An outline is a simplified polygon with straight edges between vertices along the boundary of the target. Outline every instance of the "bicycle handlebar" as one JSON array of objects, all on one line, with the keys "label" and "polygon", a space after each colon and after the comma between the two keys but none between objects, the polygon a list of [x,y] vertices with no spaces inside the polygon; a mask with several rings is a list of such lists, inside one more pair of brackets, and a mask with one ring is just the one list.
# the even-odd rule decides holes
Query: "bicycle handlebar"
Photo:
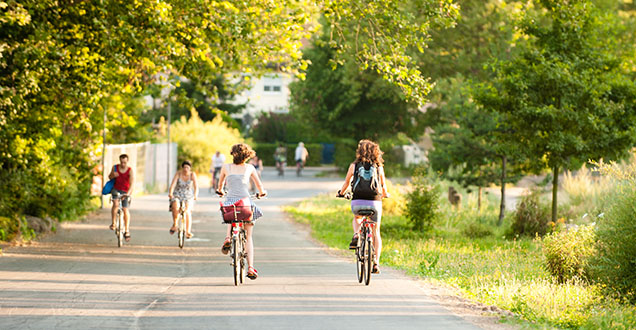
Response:
[{"label": "bicycle handlebar", "polygon": [[[250,194],[249,197],[253,197],[257,199],[261,199],[265,197],[267,194],[267,192],[266,192],[262,194],[257,193],[255,194]],[[216,190],[215,192],[218,196],[219,197],[224,197],[225,195],[226,194],[220,191]]]}]

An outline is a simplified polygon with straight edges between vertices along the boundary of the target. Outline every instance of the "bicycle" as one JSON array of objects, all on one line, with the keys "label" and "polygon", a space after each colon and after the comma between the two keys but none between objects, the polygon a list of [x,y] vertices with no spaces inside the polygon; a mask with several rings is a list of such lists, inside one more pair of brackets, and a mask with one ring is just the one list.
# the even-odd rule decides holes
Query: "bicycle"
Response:
[{"label": "bicycle", "polygon": [[[224,220],[223,224],[231,223],[231,242],[230,249],[231,265],[233,269],[234,286],[244,283],[247,271],[247,253],[245,249],[247,242],[245,224],[251,222],[251,216],[247,221],[243,218],[239,218],[239,214],[246,212],[252,213],[250,204],[246,206],[233,204],[235,205],[225,207],[233,207],[233,219],[227,220],[226,219],[223,213],[223,209],[221,209],[222,217]],[[250,197],[253,197],[260,199],[262,196],[258,194]],[[220,198],[224,195],[217,191]]]},{"label": "bicycle", "polygon": [[[376,211],[370,208],[366,209],[358,210],[355,214],[362,217],[360,229],[358,233],[357,245],[355,250],[355,254],[357,277],[359,284],[364,281],[365,285],[369,285],[371,278],[374,260],[376,259],[374,244],[374,237],[373,235],[376,223],[372,218],[375,215]],[[350,200],[352,197],[350,193],[347,193],[343,195],[337,195],[338,198],[344,198]]]},{"label": "bicycle", "polygon": [[177,206],[178,204],[177,227],[177,231],[178,245],[182,250],[185,244],[186,232],[187,230],[185,221],[186,215],[186,201],[182,200],[177,197],[174,198],[178,201]]},{"label": "bicycle", "polygon": [[131,201],[128,195],[119,195],[115,197],[111,196],[111,203],[115,201],[115,200],[119,200],[118,207],[116,215],[115,228],[115,234],[117,238],[118,243],[118,247],[122,247],[123,243],[125,239],[124,237],[125,233],[124,212],[122,204],[123,204],[122,200],[127,197],[129,205]]}]

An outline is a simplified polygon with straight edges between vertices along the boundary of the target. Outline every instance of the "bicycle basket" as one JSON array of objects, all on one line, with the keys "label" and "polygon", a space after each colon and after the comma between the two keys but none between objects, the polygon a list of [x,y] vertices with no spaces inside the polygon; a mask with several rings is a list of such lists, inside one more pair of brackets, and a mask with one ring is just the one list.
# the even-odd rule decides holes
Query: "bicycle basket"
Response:
[{"label": "bicycle basket", "polygon": [[242,199],[231,205],[224,206],[222,202],[220,204],[220,208],[224,223],[230,223],[236,221],[252,221],[253,213],[251,205],[245,205],[244,200]]}]

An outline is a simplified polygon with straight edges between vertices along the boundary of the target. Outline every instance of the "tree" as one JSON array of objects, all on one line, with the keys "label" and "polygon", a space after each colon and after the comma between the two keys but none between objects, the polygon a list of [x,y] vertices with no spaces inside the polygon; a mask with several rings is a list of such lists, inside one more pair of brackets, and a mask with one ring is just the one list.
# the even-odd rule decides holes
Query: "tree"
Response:
[{"label": "tree", "polygon": [[556,222],[558,177],[559,170],[575,168],[588,159],[619,158],[634,142],[636,127],[633,123],[636,115],[636,87],[629,76],[629,69],[624,66],[626,52],[622,45],[617,45],[617,19],[612,15],[598,11],[589,0],[566,1],[562,0],[532,1],[518,27],[527,39],[518,55],[509,60],[497,61],[492,65],[496,77],[477,98],[480,104],[501,116],[511,127],[513,134],[512,140],[517,146],[519,152],[524,154],[537,166],[548,166],[553,171],[552,220]]},{"label": "tree", "polygon": [[376,72],[369,70],[361,71],[353,60],[333,69],[331,64],[337,54],[327,41],[328,30],[322,37],[315,39],[310,48],[305,50],[305,58],[312,63],[306,71],[306,79],[291,84],[290,111],[316,129],[322,130],[334,138],[344,138],[358,140],[363,138],[380,139],[394,136],[401,132],[413,137],[424,131],[424,127],[417,124],[423,116],[415,103],[405,101],[399,89],[385,81]]},{"label": "tree", "polygon": [[431,166],[445,177],[466,186],[478,186],[478,207],[480,207],[482,187],[497,183],[501,185],[501,192],[499,222],[502,222],[505,210],[505,183],[517,181],[520,174],[520,161],[506,146],[506,132],[504,124],[473,101],[473,85],[487,81],[493,73],[483,68],[493,58],[506,59],[515,52],[512,46],[514,27],[512,23],[513,14],[521,8],[519,2],[511,2],[471,0],[459,0],[460,12],[456,25],[452,28],[432,29],[432,39],[423,53],[417,57],[420,68],[436,80],[436,84],[430,95],[431,106],[427,109],[425,123],[433,129],[432,135],[434,149],[430,151],[428,156]]},{"label": "tree", "polygon": [[434,149],[429,152],[428,157],[432,168],[436,171],[441,172],[443,177],[457,182],[466,187],[471,186],[477,186],[479,191],[478,200],[478,210],[481,206],[481,196],[482,188],[494,183],[500,184],[502,189],[499,222],[503,220],[505,208],[505,184],[511,182],[515,182],[521,177],[522,162],[508,146],[506,142],[509,136],[506,131],[506,125],[498,120],[497,116],[490,114],[471,99],[472,90],[468,88],[460,78],[444,80],[440,85],[443,94],[441,98],[447,100],[436,108],[427,112],[436,122],[432,136]]},{"label": "tree", "polygon": [[[330,40],[337,49],[333,64],[352,59],[360,67],[373,68],[415,100],[421,100],[426,93],[426,81],[415,68],[407,52],[414,43],[421,47],[427,36],[428,24],[414,24],[407,8],[418,8],[431,21],[452,23],[455,9],[450,0],[409,1],[400,5],[391,1],[318,0],[244,1],[195,1],[107,0],[101,1],[7,0],[0,3],[0,170],[0,181],[17,188],[13,191],[0,191],[0,214],[15,218],[22,214],[59,216],[64,209],[81,211],[83,206],[65,207],[71,201],[87,201],[95,147],[101,142],[104,99],[116,95],[136,95],[155,82],[160,73],[169,73],[196,81],[213,90],[209,83],[221,74],[232,72],[263,73],[273,62],[286,72],[297,73],[308,65],[301,57],[302,39],[310,37],[318,11],[329,17],[327,24],[338,31]],[[60,189],[70,193],[66,198],[55,194]],[[39,206],[47,203],[52,205],[48,211]],[[213,96],[219,91],[209,90],[206,95]]]}]

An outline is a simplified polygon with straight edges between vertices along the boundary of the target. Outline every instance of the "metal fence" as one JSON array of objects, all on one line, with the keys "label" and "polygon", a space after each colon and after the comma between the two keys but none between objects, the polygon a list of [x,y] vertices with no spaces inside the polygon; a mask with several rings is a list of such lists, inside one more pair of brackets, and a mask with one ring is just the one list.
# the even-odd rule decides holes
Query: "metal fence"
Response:
[{"label": "metal fence", "polygon": [[129,166],[134,170],[135,176],[135,191],[153,192],[166,191],[170,181],[175,174],[177,169],[177,143],[170,143],[170,163],[168,168],[168,144],[152,144],[148,142],[131,144],[106,145],[103,176],[103,180],[108,180],[107,177],[114,165],[118,164],[120,154],[127,154],[129,157]]}]

